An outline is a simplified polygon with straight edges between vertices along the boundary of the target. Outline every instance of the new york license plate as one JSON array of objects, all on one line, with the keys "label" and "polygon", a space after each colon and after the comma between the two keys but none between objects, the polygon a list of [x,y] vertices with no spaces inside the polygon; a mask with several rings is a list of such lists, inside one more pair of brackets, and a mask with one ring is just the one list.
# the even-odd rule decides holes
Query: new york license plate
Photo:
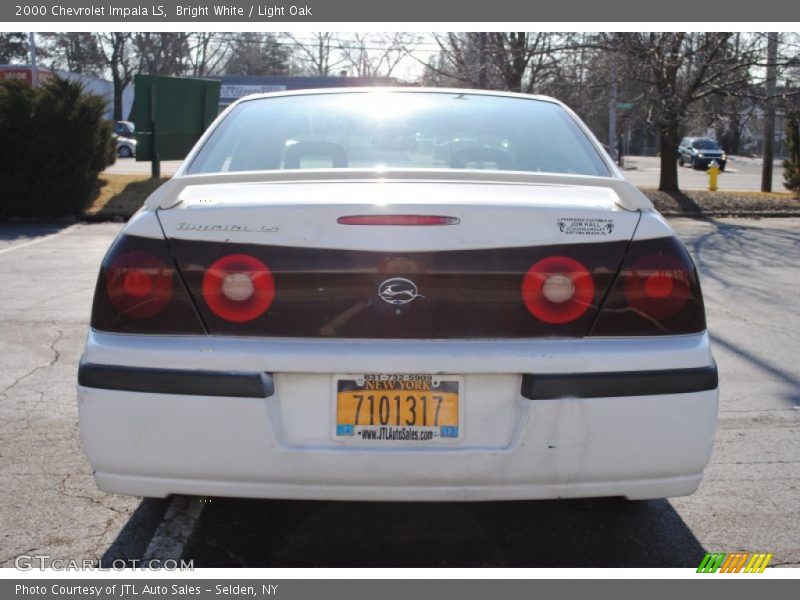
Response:
[{"label": "new york license plate", "polygon": [[334,438],[341,441],[384,443],[388,442],[407,443],[431,443],[455,441],[461,438],[460,413],[460,395],[461,379],[451,376],[436,376],[420,374],[365,374],[337,376],[334,381],[335,395],[335,409]]}]

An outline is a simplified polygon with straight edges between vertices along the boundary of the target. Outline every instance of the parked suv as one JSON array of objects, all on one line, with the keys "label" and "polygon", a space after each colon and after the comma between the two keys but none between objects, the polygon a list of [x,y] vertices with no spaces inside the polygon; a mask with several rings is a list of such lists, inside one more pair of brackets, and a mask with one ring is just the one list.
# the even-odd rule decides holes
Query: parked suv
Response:
[{"label": "parked suv", "polygon": [[707,168],[712,161],[716,160],[720,169],[724,172],[727,160],[727,156],[725,152],[716,141],[708,138],[685,137],[681,142],[678,149],[679,153],[678,161],[680,166],[687,164],[696,169]]}]

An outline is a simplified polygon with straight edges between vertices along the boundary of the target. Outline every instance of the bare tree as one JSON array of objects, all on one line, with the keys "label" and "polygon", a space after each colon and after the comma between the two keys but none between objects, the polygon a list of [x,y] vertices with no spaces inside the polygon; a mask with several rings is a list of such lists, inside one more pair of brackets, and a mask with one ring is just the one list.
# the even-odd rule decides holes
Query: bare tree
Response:
[{"label": "bare tree", "polygon": [[485,78],[487,82],[490,78],[485,60],[481,55],[483,50],[481,46],[480,33],[465,33],[449,32],[445,34],[434,34],[434,38],[439,48],[439,54],[437,58],[426,65],[427,69],[426,77],[432,81],[440,84],[449,85],[455,84],[468,87],[483,87],[480,79]]},{"label": "bare tree", "polygon": [[106,32],[97,34],[100,41],[100,49],[106,66],[111,74],[114,92],[113,114],[115,120],[122,120],[122,96],[125,89],[132,80],[135,68],[136,62],[132,45],[132,34],[128,32]]},{"label": "bare tree", "polygon": [[190,33],[184,32],[170,33],[150,32],[138,32],[133,34],[132,39],[138,59],[139,66],[138,70],[139,74],[153,75],[174,76],[183,74],[187,69],[189,62],[189,39]]},{"label": "bare tree", "polygon": [[200,32],[193,32],[189,34],[188,47],[188,57],[189,69],[193,77],[203,77],[220,73],[230,55],[234,34],[228,33]]},{"label": "bare tree", "polygon": [[293,41],[297,50],[295,54],[295,58],[299,64],[301,72],[311,75],[322,76],[329,76],[334,69],[345,64],[345,60],[338,51],[338,44],[332,32],[314,32],[310,34],[310,38],[288,34],[289,39]]},{"label": "bare tree", "polygon": [[747,49],[740,49],[738,56],[732,56],[729,50],[734,34],[723,32],[699,33],[670,32],[662,33],[626,33],[604,35],[606,51],[615,52],[626,61],[627,76],[637,78],[647,86],[648,94],[646,98],[652,119],[659,132],[659,147],[661,164],[659,190],[673,192],[678,190],[677,149],[680,139],[682,123],[692,105],[709,96],[723,92],[731,93],[745,89],[749,83],[750,68],[758,62],[758,53],[752,40]]},{"label": "bare tree", "polygon": [[502,32],[488,34],[488,58],[502,77],[504,89],[520,92],[533,92],[540,83],[556,70],[557,60],[555,56],[554,34],[549,33]]},{"label": "bare tree", "polygon": [[401,62],[413,52],[420,36],[411,33],[371,34],[355,33],[350,40],[340,41],[339,48],[343,58],[343,63],[353,70],[354,74],[361,77],[391,77],[394,71]]},{"label": "bare tree", "polygon": [[265,75],[286,74],[290,72],[291,47],[281,42],[277,35],[273,33],[240,33],[234,35],[229,59],[224,68],[225,73],[233,75]]},{"label": "bare tree", "polygon": [[518,32],[458,33],[453,32],[445,34],[434,34],[434,38],[440,49],[439,59],[427,65],[427,69],[441,77],[469,87],[484,87],[530,93],[538,89],[558,72],[560,53],[560,45],[565,38],[557,34],[542,32]]},{"label": "bare tree", "polygon": [[43,33],[39,35],[50,59],[53,67],[75,73],[96,76],[102,76],[106,70],[106,64],[101,47],[100,40],[96,34],[88,32],[61,32],[57,33]]}]

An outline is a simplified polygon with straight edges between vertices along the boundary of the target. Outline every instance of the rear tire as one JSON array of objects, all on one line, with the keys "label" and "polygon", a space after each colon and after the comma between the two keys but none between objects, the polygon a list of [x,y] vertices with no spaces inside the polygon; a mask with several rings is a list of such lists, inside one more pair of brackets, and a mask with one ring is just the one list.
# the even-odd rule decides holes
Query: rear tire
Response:
[{"label": "rear tire", "polygon": [[683,155],[684,154],[679,154],[678,163],[679,166],[682,167],[684,166],[685,162]]},{"label": "rear tire", "polygon": [[118,151],[118,155],[123,158],[130,158],[133,154],[131,149],[127,146],[121,146]]}]

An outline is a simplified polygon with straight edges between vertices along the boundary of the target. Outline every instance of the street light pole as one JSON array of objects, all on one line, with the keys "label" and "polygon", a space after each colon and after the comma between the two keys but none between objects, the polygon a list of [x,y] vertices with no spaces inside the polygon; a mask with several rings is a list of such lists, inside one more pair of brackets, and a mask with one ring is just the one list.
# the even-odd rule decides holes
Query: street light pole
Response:
[{"label": "street light pole", "polygon": [[485,32],[479,32],[479,78],[478,87],[481,89],[486,89],[487,87],[487,33]]},{"label": "street light pole", "polygon": [[29,32],[28,36],[31,68],[31,83],[34,88],[39,85],[39,76],[37,64],[37,59],[35,35],[35,32]]},{"label": "street light pole", "polygon": [[617,59],[616,54],[612,53],[611,58],[611,83],[609,99],[609,120],[608,143],[611,156],[615,162],[617,159],[617,135],[616,131],[617,121],[617,80],[618,76],[617,69]]},{"label": "street light pole", "polygon": [[766,97],[764,130],[761,192],[772,192],[772,186],[774,151],[775,123],[776,64],[777,58],[778,34],[774,32],[768,34],[766,85]]}]

